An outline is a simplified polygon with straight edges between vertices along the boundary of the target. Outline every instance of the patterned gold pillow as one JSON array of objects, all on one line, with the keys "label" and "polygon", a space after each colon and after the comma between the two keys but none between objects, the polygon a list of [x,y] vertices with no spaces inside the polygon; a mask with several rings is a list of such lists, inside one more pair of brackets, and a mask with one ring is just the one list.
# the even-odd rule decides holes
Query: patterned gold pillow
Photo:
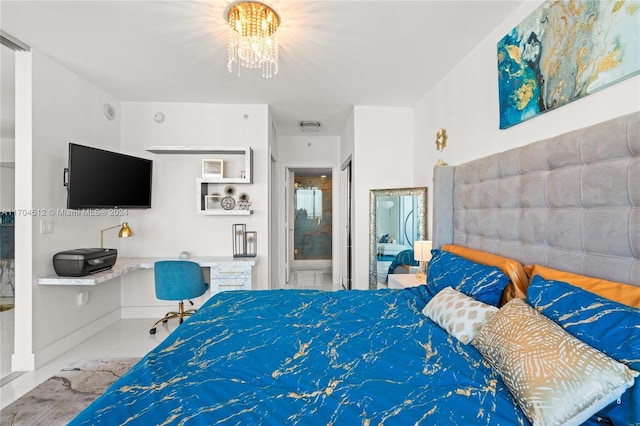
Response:
[{"label": "patterned gold pillow", "polygon": [[559,326],[519,299],[513,299],[502,308],[480,331],[472,343],[489,363],[498,371],[523,411],[534,425],[579,425],[594,414],[620,397],[634,382],[634,378],[639,374],[567,333]]},{"label": "patterned gold pillow", "polygon": [[446,287],[437,293],[425,307],[422,312],[429,318],[463,343],[467,344],[471,342],[481,328],[498,310],[496,307],[480,302],[450,287]]}]

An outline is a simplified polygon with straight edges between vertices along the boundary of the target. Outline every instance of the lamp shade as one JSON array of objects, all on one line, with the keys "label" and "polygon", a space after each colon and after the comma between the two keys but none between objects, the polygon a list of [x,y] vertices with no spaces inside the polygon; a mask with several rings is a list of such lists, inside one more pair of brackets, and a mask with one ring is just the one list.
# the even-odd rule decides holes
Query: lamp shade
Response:
[{"label": "lamp shade", "polygon": [[414,259],[417,261],[426,261],[430,260],[432,256],[431,253],[432,245],[432,241],[420,240],[414,242]]},{"label": "lamp shade", "polygon": [[127,222],[124,222],[118,234],[119,238],[126,238],[134,236],[134,232],[133,231],[129,226]]}]

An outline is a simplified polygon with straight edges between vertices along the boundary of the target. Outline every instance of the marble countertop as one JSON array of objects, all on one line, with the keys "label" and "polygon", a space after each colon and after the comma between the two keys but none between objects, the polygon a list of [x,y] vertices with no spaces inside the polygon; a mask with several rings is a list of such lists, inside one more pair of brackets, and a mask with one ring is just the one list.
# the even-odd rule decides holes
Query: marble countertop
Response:
[{"label": "marble countertop", "polygon": [[[111,269],[82,277],[62,277],[54,274],[46,277],[37,278],[37,285],[70,285],[91,286],[99,284],[133,271],[140,269],[149,269],[153,268],[156,261],[165,260],[180,260],[174,257],[119,257],[114,265]],[[222,264],[232,264],[241,262],[250,263],[252,267],[258,263],[258,257],[236,258],[229,256],[202,256],[200,257],[192,257],[186,260],[197,262],[204,267],[216,266]]]}]

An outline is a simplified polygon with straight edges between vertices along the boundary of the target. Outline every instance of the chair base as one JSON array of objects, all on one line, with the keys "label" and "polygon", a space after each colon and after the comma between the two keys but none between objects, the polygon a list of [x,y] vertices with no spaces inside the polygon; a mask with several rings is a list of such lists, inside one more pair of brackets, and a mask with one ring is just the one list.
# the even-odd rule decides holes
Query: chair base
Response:
[{"label": "chair base", "polygon": [[154,323],[153,327],[149,331],[150,334],[156,334],[156,328],[159,323],[167,323],[169,319],[179,318],[179,324],[183,324],[184,318],[190,316],[196,312],[196,309],[191,309],[184,311],[184,303],[181,301],[179,304],[179,311],[177,312],[173,311],[169,312],[162,318]]}]

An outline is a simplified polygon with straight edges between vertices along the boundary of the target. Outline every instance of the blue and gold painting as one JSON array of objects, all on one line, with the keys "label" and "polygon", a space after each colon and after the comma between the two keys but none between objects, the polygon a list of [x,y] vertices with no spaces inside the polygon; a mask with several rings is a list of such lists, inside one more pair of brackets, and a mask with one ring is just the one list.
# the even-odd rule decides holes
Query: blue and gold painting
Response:
[{"label": "blue and gold painting", "polygon": [[548,0],[499,41],[497,46],[500,117],[500,128],[505,129],[547,111],[564,105],[636,74],[640,73],[640,0]]}]

